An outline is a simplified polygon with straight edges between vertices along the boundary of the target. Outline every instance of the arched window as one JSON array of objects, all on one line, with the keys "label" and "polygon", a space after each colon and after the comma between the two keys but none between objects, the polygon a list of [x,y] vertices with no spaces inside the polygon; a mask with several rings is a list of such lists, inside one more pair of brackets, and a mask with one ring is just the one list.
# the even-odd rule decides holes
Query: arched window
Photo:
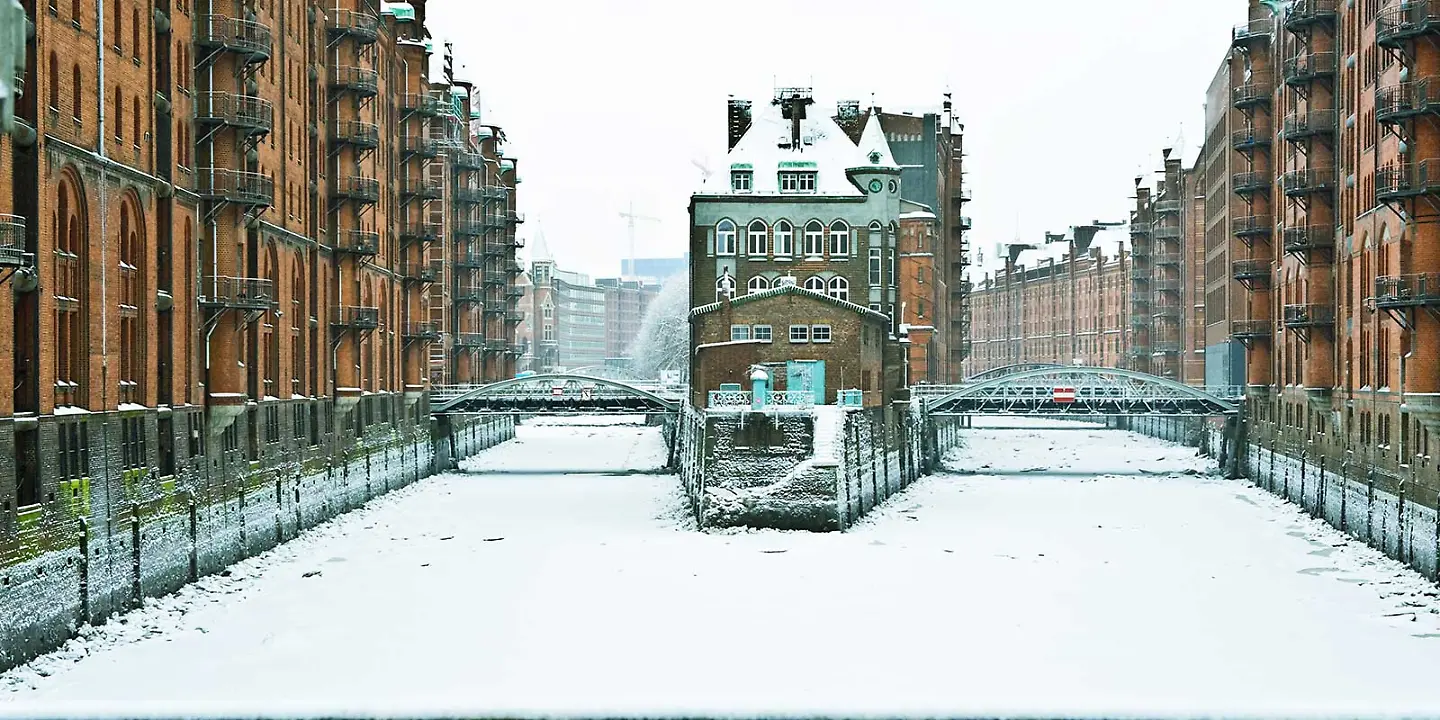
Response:
[{"label": "arched window", "polygon": [[115,133],[115,139],[118,141],[123,141],[124,115],[123,90],[118,84],[115,89],[114,123]]},{"label": "arched window", "polygon": [[79,25],[82,21],[81,12],[82,5],[81,0],[72,0],[72,20]]},{"label": "arched window", "polygon": [[85,405],[84,383],[88,375],[86,335],[88,284],[86,261],[88,242],[88,222],[84,208],[84,195],[77,178],[67,171],[62,176],[57,189],[55,272],[55,315],[56,361],[55,402],[56,406]]},{"label": "arched window", "polygon": [[735,289],[735,279],[727,273],[716,280],[716,297],[717,301],[729,297],[733,297]]},{"label": "arched window", "polygon": [[72,69],[72,115],[77,120],[82,119],[82,91],[83,81],[80,66],[76,63]]},{"label": "arched window", "polygon": [[122,45],[122,0],[114,0],[112,13],[113,21],[112,33],[113,37],[111,42],[118,51]]},{"label": "arched window", "polygon": [[792,224],[785,220],[779,220],[774,227],[774,254],[778,257],[784,257],[788,258],[794,254],[794,237]]},{"label": "arched window", "polygon": [[748,292],[752,293],[770,289],[770,282],[766,277],[758,275],[750,279],[747,286]]},{"label": "arched window", "polygon": [[824,226],[817,220],[811,220],[806,224],[804,233],[803,250],[806,257],[817,258],[823,256],[824,232]]},{"label": "arched window", "polygon": [[127,196],[121,202],[118,245],[120,249],[119,272],[121,295],[119,311],[120,335],[120,360],[119,389],[121,402],[143,403],[142,383],[145,365],[143,353],[145,337],[142,327],[142,314],[143,278],[139,269],[143,263],[143,246],[142,241],[143,221],[132,198]]},{"label": "arched window", "polygon": [[836,276],[831,279],[829,283],[829,295],[834,298],[841,300],[848,301],[849,295],[848,281],[844,277]]},{"label": "arched window", "polygon": [[750,256],[763,256],[767,254],[768,248],[768,231],[765,222],[757,218],[751,222],[747,229],[747,251]]},{"label": "arched window", "polygon": [[136,148],[140,147],[142,135],[142,120],[140,102],[139,97],[137,96],[132,99],[132,105],[133,143]]},{"label": "arched window", "polygon": [[815,291],[816,292],[825,293],[827,288],[827,284],[825,280],[817,276],[811,276],[804,281],[804,289]]},{"label": "arched window", "polygon": [[841,220],[836,220],[830,227],[830,255],[844,257],[850,255],[850,229],[847,223]]},{"label": "arched window", "polygon": [[59,72],[58,57],[56,53],[52,51],[49,57],[49,108],[58,111],[59,105],[59,93],[60,89],[59,80]]},{"label": "arched window", "polygon": [[736,225],[731,221],[727,219],[719,222],[716,227],[716,240],[715,251],[716,255],[736,255]]},{"label": "arched window", "polygon": [[140,16],[138,8],[132,9],[132,44],[131,53],[133,57],[139,58],[141,53],[141,44],[140,40],[141,30]]},{"label": "arched window", "polygon": [[873,220],[868,227],[868,242],[871,247],[880,247],[883,243],[884,227],[878,220]]}]

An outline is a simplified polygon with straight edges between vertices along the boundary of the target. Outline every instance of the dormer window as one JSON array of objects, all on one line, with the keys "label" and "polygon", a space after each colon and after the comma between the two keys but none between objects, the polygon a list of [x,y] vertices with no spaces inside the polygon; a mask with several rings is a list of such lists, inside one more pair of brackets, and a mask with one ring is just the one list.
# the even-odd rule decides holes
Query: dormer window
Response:
[{"label": "dormer window", "polygon": [[811,171],[805,172],[797,172],[783,171],[779,173],[780,187],[781,192],[814,192],[816,188],[816,172]]},{"label": "dormer window", "polygon": [[732,171],[732,190],[735,192],[750,192],[752,189],[753,171]]}]

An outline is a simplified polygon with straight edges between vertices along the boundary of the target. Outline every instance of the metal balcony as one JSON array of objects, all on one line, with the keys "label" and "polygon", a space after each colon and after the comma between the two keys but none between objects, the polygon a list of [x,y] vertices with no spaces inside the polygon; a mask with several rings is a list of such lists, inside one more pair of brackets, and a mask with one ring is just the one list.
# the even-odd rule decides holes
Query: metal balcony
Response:
[{"label": "metal balcony", "polygon": [[1232,47],[1241,48],[1248,48],[1260,46],[1269,43],[1272,37],[1274,26],[1273,20],[1266,18],[1251,21],[1235,26],[1232,31]]},{"label": "metal balcony", "polygon": [[484,349],[488,352],[502,352],[506,351],[509,345],[509,341],[502,339],[487,339],[485,342]]},{"label": "metal balcony", "polygon": [[20,216],[5,214],[0,214],[0,268],[6,268],[25,267],[31,264],[25,250],[26,246],[26,218]]},{"label": "metal balcony", "polygon": [[1174,319],[1178,320],[1181,315],[1181,307],[1177,304],[1168,304],[1162,305],[1158,304],[1153,307],[1151,315],[1153,318],[1168,319],[1166,320]]},{"label": "metal balcony", "polygon": [[1129,276],[1132,281],[1148,283],[1152,277],[1153,273],[1150,268],[1141,268],[1131,267]]},{"label": "metal balcony", "polygon": [[487,287],[497,287],[506,285],[509,282],[507,277],[494,272],[488,272],[484,274],[483,285]]},{"label": "metal balcony", "polygon": [[1310,303],[1306,304],[1288,304],[1283,307],[1283,323],[1286,328],[1298,328],[1329,327],[1334,325],[1334,309],[1332,305]]},{"label": "metal balcony", "polygon": [[455,258],[454,262],[457,267],[467,269],[480,269],[484,267],[487,261],[487,255],[480,253],[474,253],[473,251],[468,253],[458,253]]},{"label": "metal balcony", "polygon": [[452,295],[453,300],[458,304],[476,304],[484,302],[484,293],[482,289],[477,287],[460,287],[455,290]]},{"label": "metal balcony", "polygon": [[1231,224],[1232,232],[1235,236],[1249,243],[1253,238],[1260,237],[1269,238],[1273,232],[1274,223],[1272,215],[1256,215],[1232,218]]},{"label": "metal balcony", "polygon": [[215,309],[229,309],[262,311],[269,310],[277,305],[277,298],[272,280],[267,279],[214,276],[201,279],[201,289],[198,301],[200,305]]},{"label": "metal balcony", "polygon": [[1305,227],[1287,228],[1283,231],[1283,249],[1286,253],[1299,254],[1307,254],[1312,251],[1333,249],[1335,233],[1335,228],[1319,225],[1314,225]]},{"label": "metal balcony", "polygon": [[1377,308],[1386,309],[1393,309],[1424,306],[1440,306],[1440,273],[1423,273],[1419,274],[1392,276],[1383,276],[1375,278],[1375,288],[1374,303]]},{"label": "metal balcony", "polygon": [[401,112],[405,114],[417,114],[422,116],[431,117],[439,115],[449,107],[449,102],[442,97],[430,94],[411,93],[402,95],[400,102]]},{"label": "metal balcony", "polygon": [[1151,236],[1151,230],[1148,221],[1144,221],[1132,220],[1130,228],[1130,234],[1132,237],[1145,237],[1147,238]]},{"label": "metal balcony", "polygon": [[1231,188],[1234,193],[1241,196],[1246,196],[1268,192],[1272,183],[1270,171],[1266,170],[1236,173],[1231,176]]},{"label": "metal balcony", "polygon": [[400,142],[402,155],[411,155],[426,158],[437,158],[441,153],[438,143],[430,137],[409,135],[401,135]]},{"label": "metal balcony", "polygon": [[194,28],[196,44],[206,50],[237,54],[245,64],[268,61],[273,51],[273,40],[270,28],[262,23],[216,14],[196,16]]},{"label": "metal balcony", "polygon": [[339,199],[365,203],[374,203],[378,201],[380,193],[380,186],[377,179],[359,176],[333,178],[332,191],[332,197]]},{"label": "metal balcony", "polygon": [[1323,140],[1333,140],[1337,131],[1337,113],[1333,110],[1316,110],[1303,113],[1295,113],[1287,116],[1284,120],[1282,128],[1282,137],[1289,142],[1297,142],[1313,138],[1319,138]]},{"label": "metal balcony", "polygon": [[354,66],[338,66],[329,68],[329,87],[336,92],[350,92],[362,97],[372,97],[378,94],[378,74],[375,70]]},{"label": "metal balcony", "polygon": [[1402,49],[1407,42],[1426,35],[1440,35],[1440,8],[1431,0],[1409,0],[1384,9],[1376,17],[1375,31],[1377,44],[1390,49]]},{"label": "metal balcony", "polygon": [[1181,254],[1177,252],[1171,253],[1157,253],[1153,255],[1152,262],[1156,265],[1178,265],[1182,263],[1182,258]]},{"label": "metal balcony", "polygon": [[1181,288],[1181,281],[1177,278],[1156,278],[1151,283],[1152,289],[1157,292],[1178,292]]},{"label": "metal balcony", "polygon": [[1272,143],[1272,132],[1270,128],[1252,126],[1233,132],[1231,138],[1232,149],[1243,152],[1248,152],[1263,147],[1269,147]]},{"label": "metal balcony", "polygon": [[379,147],[379,127],[374,123],[352,120],[333,120],[330,125],[329,134],[332,145],[348,145],[361,148],[373,149]]},{"label": "metal balcony", "polygon": [[506,309],[498,305],[490,305],[484,308],[483,312],[487,315],[503,316],[506,312]]},{"label": "metal balcony", "polygon": [[473,221],[462,220],[454,222],[453,229],[455,234],[459,236],[468,237],[476,237],[484,234],[486,227],[484,223]]},{"label": "metal balcony", "polygon": [[481,333],[457,333],[454,337],[454,346],[458,349],[478,349],[484,347],[485,341],[485,336]]},{"label": "metal balcony", "polygon": [[1331,193],[1335,190],[1335,173],[1333,168],[1316,168],[1287,172],[1282,176],[1281,182],[1286,197],[1298,198],[1316,194]]},{"label": "metal balcony", "polygon": [[464,152],[460,152],[455,155],[455,165],[457,169],[464,171],[478,171],[484,169],[484,157],[480,153]]},{"label": "metal balcony", "polygon": [[1333,24],[1338,16],[1338,0],[1296,0],[1285,15],[1285,28],[1292,33],[1303,32],[1318,24]]},{"label": "metal balcony", "polygon": [[523,311],[513,310],[507,310],[505,314],[505,322],[508,324],[517,324],[524,321],[525,317],[525,313]]},{"label": "metal balcony", "polygon": [[1180,212],[1182,206],[1180,200],[1176,199],[1159,200],[1154,203],[1153,210],[1157,215],[1175,214]]},{"label": "metal balcony", "polygon": [[333,246],[337,252],[363,256],[374,256],[378,254],[379,236],[378,232],[359,230],[339,230]]},{"label": "metal balcony", "polygon": [[484,189],[475,187],[466,187],[462,186],[455,189],[452,195],[453,200],[458,203],[467,204],[479,204],[484,202],[486,197]]},{"label": "metal balcony", "polygon": [[443,274],[444,265],[442,261],[433,259],[418,261],[407,260],[402,263],[401,270],[403,277],[410,281],[424,283],[433,283],[439,280]]},{"label": "metal balcony", "polygon": [[511,246],[509,242],[493,241],[483,243],[483,251],[486,256],[492,257],[496,257],[504,255],[509,252]]},{"label": "metal balcony", "polygon": [[1273,101],[1274,89],[1273,81],[1267,79],[1253,79],[1249,82],[1235,87],[1232,91],[1232,105],[1235,109],[1244,110],[1269,104]]},{"label": "metal balcony", "polygon": [[1292,87],[1302,87],[1320,80],[1331,80],[1336,73],[1338,65],[1336,53],[1327,51],[1306,53],[1289,58],[1285,61],[1283,75],[1285,84]]},{"label": "metal balcony", "polygon": [[226,202],[255,207],[270,207],[274,202],[274,181],[267,175],[257,173],[217,168],[201,168],[196,171],[196,191],[201,197],[214,202]]},{"label": "metal balcony", "polygon": [[378,307],[360,306],[343,306],[336,309],[332,323],[334,327],[341,329],[366,330],[373,330],[378,328],[380,323],[380,312]]},{"label": "metal balcony", "polygon": [[1148,307],[1143,314],[1132,315],[1130,319],[1130,327],[1134,330],[1148,330],[1153,324],[1153,319],[1148,315]]},{"label": "metal balcony", "polygon": [[1232,262],[1231,267],[1232,278],[1240,282],[1264,281],[1268,282],[1271,277],[1272,269],[1271,260],[1245,259]]},{"label": "metal balcony", "polygon": [[1387,165],[1376,172],[1374,181],[1376,202],[1384,202],[1399,201],[1420,196],[1440,194],[1440,160],[1429,159],[1411,163]]},{"label": "metal balcony", "polygon": [[1161,241],[1179,239],[1182,235],[1182,228],[1176,225],[1155,227],[1152,232],[1154,239]]},{"label": "metal balcony", "polygon": [[422,322],[418,323],[405,323],[402,328],[402,340],[409,342],[414,341],[439,341],[442,336],[439,323],[433,322]]},{"label": "metal balcony", "polygon": [[262,98],[225,92],[197,93],[194,98],[194,119],[198,124],[234,128],[248,135],[260,135],[267,134],[273,130],[274,120],[274,108],[271,102]]},{"label": "metal balcony", "polygon": [[1175,354],[1181,352],[1182,346],[1181,342],[1176,340],[1156,340],[1152,342],[1152,349],[1154,353]]},{"label": "metal balcony", "polygon": [[525,222],[525,217],[523,213],[515,212],[511,211],[506,214],[506,221],[511,224],[520,224]]},{"label": "metal balcony", "polygon": [[379,18],[372,14],[346,9],[325,8],[327,32],[331,38],[344,37],[351,37],[363,43],[373,43],[379,38]]},{"label": "metal balcony", "polygon": [[1271,338],[1274,333],[1274,327],[1269,319],[1241,319],[1230,321],[1230,335],[1239,340],[1250,340]]},{"label": "metal balcony", "polygon": [[970,231],[972,228],[972,219],[968,216],[959,216],[959,228],[963,231]]},{"label": "metal balcony", "polygon": [[402,178],[400,185],[400,195],[404,198],[409,198],[427,200],[434,200],[443,198],[443,184],[438,180],[433,180],[426,178]]},{"label": "metal balcony", "polygon": [[505,297],[513,299],[517,299],[523,297],[524,293],[524,289],[519,287],[511,286],[505,290]]},{"label": "metal balcony", "polygon": [[415,242],[427,243],[436,242],[440,238],[441,230],[439,225],[427,222],[401,224],[400,231],[400,238],[404,243]]}]

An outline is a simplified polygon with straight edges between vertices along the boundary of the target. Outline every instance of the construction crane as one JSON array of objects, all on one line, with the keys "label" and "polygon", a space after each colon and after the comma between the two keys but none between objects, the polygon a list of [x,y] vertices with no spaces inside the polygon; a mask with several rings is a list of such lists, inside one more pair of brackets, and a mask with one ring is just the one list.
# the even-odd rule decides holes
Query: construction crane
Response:
[{"label": "construction crane", "polygon": [[636,265],[636,236],[635,229],[637,220],[645,220],[655,222],[661,222],[659,218],[636,214],[634,210],[634,203],[631,201],[629,212],[621,212],[620,216],[626,219],[628,224],[630,269],[631,280],[638,277],[638,271]]}]

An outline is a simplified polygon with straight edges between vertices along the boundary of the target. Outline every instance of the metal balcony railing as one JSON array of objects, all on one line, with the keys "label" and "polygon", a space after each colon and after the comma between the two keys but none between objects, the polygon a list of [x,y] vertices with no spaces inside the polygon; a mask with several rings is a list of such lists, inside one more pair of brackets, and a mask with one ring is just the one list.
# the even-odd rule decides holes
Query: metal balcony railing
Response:
[{"label": "metal balcony railing", "polygon": [[1391,202],[1424,195],[1432,195],[1440,193],[1440,159],[1425,159],[1417,162],[1387,165],[1378,170],[1375,175],[1375,194],[1377,202]]},{"label": "metal balcony railing", "polygon": [[1274,329],[1272,322],[1267,319],[1238,319],[1230,321],[1230,335],[1238,339],[1259,339],[1273,337]]},{"label": "metal balcony railing", "polygon": [[1180,265],[1182,256],[1179,252],[1172,253],[1157,253],[1153,255],[1152,262],[1156,265]]},{"label": "metal balcony railing", "polygon": [[454,261],[457,267],[469,269],[483,268],[485,266],[487,259],[485,255],[480,253],[474,253],[473,251],[468,253],[461,253],[457,254]]},{"label": "metal balcony railing", "polygon": [[1155,202],[1152,210],[1159,215],[1172,214],[1179,213],[1181,209],[1181,201],[1177,199],[1168,199]]},{"label": "metal balcony railing", "polygon": [[1268,78],[1252,78],[1251,81],[1237,86],[1232,91],[1232,105],[1237,109],[1243,109],[1271,103],[1274,93],[1273,81]]},{"label": "metal balcony railing", "polygon": [[1287,141],[1294,142],[1318,137],[1323,138],[1333,138],[1337,131],[1337,114],[1335,110],[1315,110],[1307,112],[1290,114],[1284,119],[1282,127],[1282,136]]},{"label": "metal balcony railing", "polygon": [[1269,42],[1273,34],[1274,24],[1273,20],[1266,18],[1254,20],[1235,26],[1232,31],[1232,46],[1238,47]]},{"label": "metal balcony railing", "polygon": [[1302,304],[1288,304],[1283,307],[1283,323],[1286,328],[1293,328],[1326,327],[1334,324],[1334,306],[1326,304],[1304,303]]},{"label": "metal balcony railing", "polygon": [[1131,220],[1130,235],[1133,237],[1149,237],[1151,234],[1151,229],[1148,221]]},{"label": "metal balcony railing", "polygon": [[408,114],[417,114],[432,117],[440,114],[446,110],[450,104],[445,98],[432,94],[410,93],[401,96],[400,104],[401,112]]},{"label": "metal balcony railing", "polygon": [[1440,35],[1440,6],[1430,0],[1409,0],[1394,4],[1382,10],[1376,18],[1375,28],[1377,45],[1393,49],[1401,49],[1406,42],[1428,34],[1433,35]]},{"label": "metal balcony railing", "polygon": [[498,303],[495,305],[489,305],[485,307],[483,311],[485,315],[503,316],[507,312],[505,308],[498,305]]},{"label": "metal balcony railing", "polygon": [[1430,76],[1414,81],[1383,87],[1376,89],[1376,120],[1381,123],[1392,124],[1425,114],[1440,114],[1440,77]]},{"label": "metal balcony railing", "polygon": [[332,193],[334,197],[353,201],[373,203],[378,201],[380,193],[379,181],[373,178],[358,176],[348,176],[333,178]]},{"label": "metal balcony railing", "polygon": [[1249,281],[1263,279],[1267,280],[1271,277],[1272,265],[1270,260],[1250,259],[1232,261],[1231,269],[1233,278],[1240,281]]},{"label": "metal balcony railing", "polygon": [[1181,307],[1177,304],[1156,304],[1153,309],[1151,314],[1153,318],[1170,319],[1178,319],[1182,312]]},{"label": "metal balcony railing", "polygon": [[224,309],[259,310],[269,310],[277,304],[277,298],[272,281],[268,279],[219,276],[202,278],[200,295],[198,301],[203,306]]},{"label": "metal balcony railing", "polygon": [[1294,32],[1303,30],[1313,25],[1321,23],[1333,23],[1338,15],[1338,0],[1295,0],[1285,15],[1285,26],[1287,30]]},{"label": "metal balcony railing", "polygon": [[1233,132],[1231,138],[1232,148],[1238,151],[1246,152],[1261,147],[1272,145],[1272,132],[1270,128],[1250,126]]},{"label": "metal balcony railing", "polygon": [[325,8],[327,30],[331,37],[349,36],[366,43],[375,42],[379,36],[379,18],[372,14],[346,9]]},{"label": "metal balcony railing", "polygon": [[225,92],[198,93],[194,98],[194,118],[196,123],[236,128],[249,134],[268,133],[273,130],[274,120],[274,108],[271,102],[262,98]]},{"label": "metal balcony railing", "polygon": [[1140,268],[1132,267],[1130,270],[1130,279],[1133,281],[1144,282],[1148,283],[1152,277],[1153,273],[1150,268]]},{"label": "metal balcony railing", "polygon": [[443,198],[443,185],[440,181],[426,178],[402,178],[400,185],[400,193],[402,197],[431,200]]},{"label": "metal balcony railing", "polygon": [[30,265],[26,251],[26,218],[16,215],[0,214],[0,267],[21,267]]},{"label": "metal balcony railing", "polygon": [[482,303],[484,300],[484,293],[482,289],[477,287],[460,287],[453,292],[452,297],[456,303],[465,303],[469,304]]},{"label": "metal balcony railing", "polygon": [[513,310],[507,310],[505,314],[505,321],[510,324],[514,324],[522,322],[525,318],[525,314],[523,311]]},{"label": "metal balcony railing", "polygon": [[505,290],[505,296],[508,298],[519,298],[524,296],[524,289],[519,287],[511,286]]},{"label": "metal balcony railing", "polygon": [[504,352],[507,348],[509,344],[507,340],[501,339],[486,339],[484,347],[487,352]]},{"label": "metal balcony railing", "polygon": [[431,158],[438,157],[440,153],[439,144],[434,140],[426,136],[402,135],[400,141],[402,154],[418,156],[424,158]]},{"label": "metal balcony railing", "polygon": [[1151,286],[1154,291],[1161,292],[1173,292],[1181,290],[1181,281],[1177,278],[1158,278],[1151,281]]},{"label": "metal balcony railing", "polygon": [[1152,350],[1156,353],[1174,354],[1180,352],[1182,348],[1181,342],[1176,340],[1156,340],[1152,342]]},{"label": "metal balcony railing", "polygon": [[1319,225],[1313,225],[1304,227],[1286,228],[1283,232],[1283,249],[1287,253],[1305,254],[1315,250],[1328,250],[1333,248],[1335,239],[1335,228]]},{"label": "metal balcony railing", "polygon": [[1270,171],[1263,170],[1234,173],[1231,178],[1231,188],[1234,193],[1244,196],[1268,191],[1272,181]]},{"label": "metal balcony railing", "polygon": [[453,228],[456,235],[468,237],[476,237],[484,234],[486,227],[484,223],[466,220],[461,220],[454,223]]},{"label": "metal balcony railing", "polygon": [[484,166],[484,157],[480,153],[464,152],[460,152],[455,155],[455,164],[458,169],[464,171],[474,171],[483,170]]},{"label": "metal balcony railing", "polygon": [[472,204],[479,204],[484,202],[487,196],[482,188],[461,186],[455,189],[452,197],[457,203]]},{"label": "metal balcony railing", "polygon": [[339,328],[345,328],[359,330],[371,330],[379,328],[380,318],[380,312],[378,307],[360,306],[343,306],[336,309],[334,317],[333,325]]},{"label": "metal balcony railing", "polygon": [[507,212],[506,218],[507,222],[513,224],[525,223],[525,217],[523,213],[515,212]]},{"label": "metal balcony railing", "polygon": [[1440,305],[1440,273],[1422,273],[1418,274],[1376,277],[1375,282],[1375,291],[1374,300],[1376,308],[1398,308]]},{"label": "metal balcony railing", "polygon": [[379,232],[360,230],[341,230],[337,232],[334,244],[334,249],[340,252],[357,255],[373,256],[379,253]]},{"label": "metal balcony railing", "polygon": [[442,335],[439,323],[433,322],[421,322],[417,323],[405,323],[402,328],[402,339],[408,341],[436,341],[441,339]]},{"label": "metal balcony railing", "polygon": [[1261,236],[1268,237],[1273,233],[1274,222],[1272,215],[1257,215],[1253,216],[1245,216],[1233,218],[1231,228],[1234,235],[1243,239],[1247,239]]},{"label": "metal balcony railing", "polygon": [[365,148],[375,148],[379,146],[379,129],[377,124],[363,121],[351,120],[335,120],[331,122],[329,134],[332,144],[345,144]]},{"label": "metal balcony railing", "polygon": [[1287,197],[1302,197],[1308,195],[1333,192],[1335,185],[1335,172],[1333,168],[1316,168],[1286,172],[1281,179],[1281,184]]},{"label": "metal balcony railing", "polygon": [[487,272],[484,276],[483,281],[483,285],[487,287],[497,287],[507,285],[508,279],[506,276],[492,272]]},{"label": "metal balcony railing", "polygon": [[403,224],[400,228],[400,237],[403,242],[420,242],[425,243],[438,241],[442,230],[438,224],[427,222],[412,222]]},{"label": "metal balcony railing", "polygon": [[406,279],[417,282],[428,283],[436,282],[442,277],[444,266],[441,260],[432,259],[419,261],[409,260],[404,261],[401,268],[402,274]]},{"label": "metal balcony railing", "polygon": [[372,69],[355,66],[337,66],[329,68],[329,85],[332,90],[344,92],[352,92],[362,96],[375,96],[378,92],[378,72]]},{"label": "metal balcony railing", "polygon": [[1287,59],[1284,64],[1284,82],[1293,87],[1307,85],[1321,79],[1333,77],[1337,70],[1337,56],[1335,52],[1324,51],[1305,53]]},{"label": "metal balcony railing", "polygon": [[508,253],[512,246],[509,242],[490,241],[483,244],[483,250],[486,255],[493,256],[499,256]]},{"label": "metal balcony railing", "polygon": [[217,202],[227,202],[252,206],[267,207],[273,204],[274,194],[274,181],[267,175],[257,173],[218,168],[201,168],[196,171],[196,192],[205,199]]},{"label": "metal balcony railing", "polygon": [[963,231],[970,231],[972,228],[972,219],[968,216],[959,216],[959,228]]},{"label": "metal balcony railing", "polygon": [[217,14],[196,16],[194,27],[196,44],[203,48],[237,54],[247,63],[263,62],[271,56],[273,49],[272,33],[268,26],[259,22],[234,18]]},{"label": "metal balcony railing", "polygon": [[481,333],[457,333],[454,337],[454,344],[456,348],[471,349],[483,348],[485,341],[485,336]]},{"label": "metal balcony railing", "polygon": [[1159,226],[1154,228],[1152,232],[1154,239],[1163,241],[1177,239],[1182,236],[1182,228],[1177,225],[1172,225],[1168,226]]}]

